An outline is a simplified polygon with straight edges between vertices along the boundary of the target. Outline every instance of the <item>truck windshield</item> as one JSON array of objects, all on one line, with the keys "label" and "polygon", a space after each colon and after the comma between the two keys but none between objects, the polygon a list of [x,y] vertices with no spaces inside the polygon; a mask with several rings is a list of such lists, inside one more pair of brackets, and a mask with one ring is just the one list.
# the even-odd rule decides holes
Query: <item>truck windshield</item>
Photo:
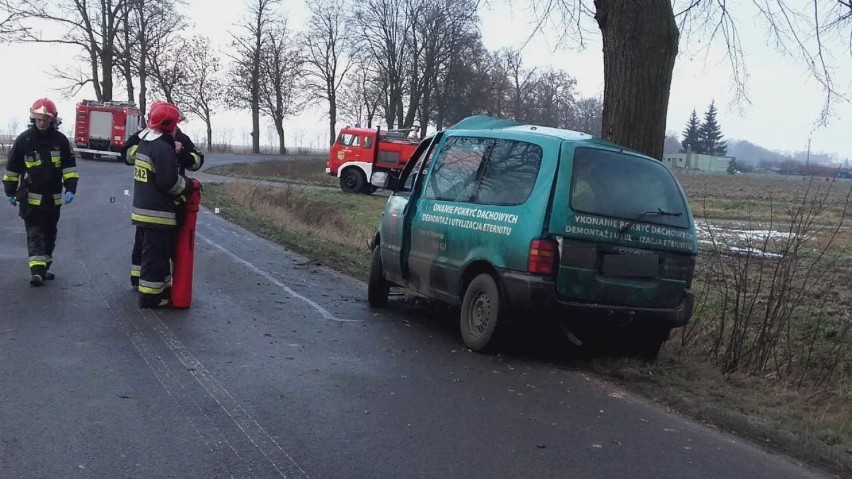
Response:
[{"label": "truck windshield", "polygon": [[[660,163],[629,154],[593,148],[581,148],[576,148],[574,156],[570,206],[574,211],[629,220],[685,228],[689,226],[686,204],[680,189],[671,173]],[[647,214],[662,211],[666,214]]]}]

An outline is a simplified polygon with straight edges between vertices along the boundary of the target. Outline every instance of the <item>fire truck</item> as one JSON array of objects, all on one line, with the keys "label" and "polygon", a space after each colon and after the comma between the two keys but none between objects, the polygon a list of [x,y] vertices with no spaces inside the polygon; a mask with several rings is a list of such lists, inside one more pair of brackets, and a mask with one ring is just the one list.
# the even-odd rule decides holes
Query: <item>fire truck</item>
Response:
[{"label": "fire truck", "polygon": [[96,157],[118,159],[120,155],[120,151],[128,137],[139,131],[141,115],[139,110],[133,102],[122,102],[118,101],[104,102],[89,100],[84,100],[76,105],[76,116],[74,134],[75,151],[83,158],[91,159]]},{"label": "fire truck", "polygon": [[339,178],[341,189],[345,192],[371,194],[377,189],[368,183],[372,173],[378,171],[397,173],[401,171],[418,145],[418,140],[408,139],[409,129],[391,130],[371,129],[356,127],[342,128],[335,142],[331,147],[325,173]]}]

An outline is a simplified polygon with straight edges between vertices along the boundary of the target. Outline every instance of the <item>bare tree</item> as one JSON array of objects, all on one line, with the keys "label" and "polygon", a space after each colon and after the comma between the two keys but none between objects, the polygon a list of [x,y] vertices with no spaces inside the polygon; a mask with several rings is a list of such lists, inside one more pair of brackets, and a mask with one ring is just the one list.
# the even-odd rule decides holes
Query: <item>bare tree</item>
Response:
[{"label": "bare tree", "polygon": [[16,36],[21,34],[24,27],[19,24],[20,13],[16,12],[10,4],[9,0],[2,0],[0,3],[0,42],[8,41]]},{"label": "bare tree", "polygon": [[602,129],[603,103],[599,98],[593,97],[587,97],[581,99],[575,103],[574,108],[573,123],[569,125],[569,128],[594,135],[600,137]]},{"label": "bare tree", "polygon": [[149,65],[152,60],[162,62],[165,49],[180,47],[180,42],[174,44],[176,33],[186,27],[186,22],[176,11],[177,7],[185,3],[181,0],[127,0],[125,14],[127,27],[123,30],[119,44],[119,69],[124,76],[129,100],[135,101],[134,79],[139,78],[139,107],[143,112],[147,110],[148,80],[150,73]]},{"label": "bare tree", "polygon": [[353,65],[348,53],[350,36],[345,34],[345,21],[341,4],[330,0],[310,0],[307,5],[311,13],[306,32],[301,39],[307,68],[306,86],[314,98],[328,102],[329,134],[329,143],[334,142],[338,111],[338,92],[347,74]]},{"label": "bare tree", "polygon": [[[582,46],[586,33],[585,21],[593,18],[602,35],[604,62],[604,105],[602,137],[657,158],[662,158],[666,118],[674,62],[677,55],[681,30],[687,35],[700,32],[704,46],[721,40],[727,48],[738,97],[747,100],[746,91],[747,72],[742,42],[732,12],[743,6],[719,0],[554,0],[536,0],[532,5],[542,27],[553,15],[561,15],[562,37],[577,40]],[[832,99],[838,96],[828,63],[826,35],[846,34],[852,53],[852,32],[845,31],[852,23],[852,6],[848,0],[813,0],[794,5],[786,0],[752,0],[753,4],[765,22],[780,51],[799,57],[826,91],[826,102],[821,119],[826,119]]]},{"label": "bare tree", "polygon": [[411,59],[409,65],[408,109],[402,126],[409,127],[418,119],[421,137],[424,135],[434,108],[433,103],[436,99],[434,92],[438,85],[439,78],[453,60],[458,51],[458,45],[473,32],[477,31],[477,0],[410,0],[406,5],[406,18],[409,18],[412,26],[408,40],[410,44]]},{"label": "bare tree", "polygon": [[510,88],[508,101],[510,106],[510,116],[520,121],[525,121],[528,116],[527,111],[536,81],[536,68],[528,69],[524,68],[521,54],[519,50],[506,49],[501,52],[503,61],[505,62]]},{"label": "bare tree", "polygon": [[252,119],[252,153],[260,153],[261,71],[263,50],[269,37],[268,32],[276,16],[275,8],[280,4],[280,0],[250,0],[248,16],[238,27],[242,30],[240,35],[232,34],[232,44],[234,51],[231,55],[233,63],[230,73],[230,81],[228,87],[229,106],[240,108],[250,107]]},{"label": "bare tree", "polygon": [[384,118],[389,128],[403,124],[405,120],[404,109],[404,97],[408,92],[407,74],[410,73],[411,56],[409,36],[411,35],[412,20],[409,16],[410,10],[405,8],[406,3],[415,0],[365,0],[355,10],[354,20],[360,33],[359,46],[372,60],[368,64],[375,69],[375,77],[382,81]]},{"label": "bare tree", "polygon": [[92,84],[97,100],[108,101],[113,100],[113,69],[116,57],[115,49],[117,38],[124,26],[123,22],[126,0],[98,0],[91,3],[79,0],[57,0],[50,3],[36,0],[8,0],[6,8],[14,21],[8,26],[17,31],[15,40],[23,42],[73,45],[82,49],[84,62],[88,63],[89,71],[85,72],[81,69],[71,72],[55,67],[53,71],[54,76],[69,83],[63,91],[68,96],[72,96],[87,84]]},{"label": "bare tree", "polygon": [[382,99],[382,90],[379,82],[370,76],[373,69],[366,66],[359,66],[353,72],[342,88],[339,105],[342,116],[348,122],[368,128],[372,128],[373,122],[377,115]]},{"label": "bare tree", "polygon": [[188,46],[187,40],[181,37],[172,38],[158,38],[151,44],[148,52],[147,69],[152,81],[152,90],[161,96],[166,102],[175,103],[175,92],[186,82],[189,75],[187,66],[184,62],[183,50]]},{"label": "bare tree", "polygon": [[439,70],[433,94],[434,102],[434,123],[438,130],[443,129],[446,123],[453,123],[474,113],[487,112],[493,96],[491,81],[491,57],[483,46],[478,31],[474,30],[457,37],[444,66]]},{"label": "bare tree", "polygon": [[212,115],[224,102],[224,91],[221,76],[221,64],[219,58],[211,47],[209,38],[204,37],[193,37],[181,53],[185,71],[184,82],[178,85],[174,92],[176,104],[186,113],[197,117],[205,122],[207,135],[207,149],[212,151]]},{"label": "bare tree", "polygon": [[575,92],[576,80],[562,70],[548,70],[542,72],[535,77],[531,90],[529,105],[526,109],[526,122],[535,124],[560,128],[570,128],[574,120],[575,112]]},{"label": "bare tree", "polygon": [[285,118],[299,111],[302,107],[297,90],[297,82],[303,78],[303,60],[300,55],[297,45],[292,40],[283,21],[270,22],[266,33],[267,37],[262,51],[261,60],[260,111],[271,119],[279,140],[279,154],[286,154],[286,150],[283,123]]}]

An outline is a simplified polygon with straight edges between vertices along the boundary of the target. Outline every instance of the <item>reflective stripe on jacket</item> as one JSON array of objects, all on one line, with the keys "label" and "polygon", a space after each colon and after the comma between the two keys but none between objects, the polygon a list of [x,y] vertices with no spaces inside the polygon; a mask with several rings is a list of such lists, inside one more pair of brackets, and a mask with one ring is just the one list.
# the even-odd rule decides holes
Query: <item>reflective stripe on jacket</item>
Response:
[{"label": "reflective stripe on jacket", "polygon": [[178,165],[172,137],[150,130],[145,130],[140,135],[141,140],[135,153],[134,170],[134,190],[133,207],[131,215],[132,222],[137,225],[152,227],[173,227],[177,225],[175,198],[185,193],[188,186],[186,179],[178,173]]},{"label": "reflective stripe on jacket", "polygon": [[2,180],[6,196],[14,196],[19,188],[19,184],[27,188],[28,192],[27,203],[34,206],[61,205],[62,188],[75,194],[79,177],[74,156],[66,136],[52,127],[42,132],[33,126],[16,138],[9,153],[5,173]]}]

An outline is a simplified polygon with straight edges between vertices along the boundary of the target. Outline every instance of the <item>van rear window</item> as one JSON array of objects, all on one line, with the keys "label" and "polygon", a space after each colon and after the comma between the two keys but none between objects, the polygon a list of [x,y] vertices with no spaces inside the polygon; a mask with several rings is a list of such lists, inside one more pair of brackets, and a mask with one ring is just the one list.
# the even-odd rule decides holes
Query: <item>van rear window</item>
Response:
[{"label": "van rear window", "polygon": [[572,187],[570,206],[575,211],[610,217],[685,228],[689,226],[685,200],[674,178],[663,164],[632,155],[611,151],[592,148],[577,148],[574,155]]}]

